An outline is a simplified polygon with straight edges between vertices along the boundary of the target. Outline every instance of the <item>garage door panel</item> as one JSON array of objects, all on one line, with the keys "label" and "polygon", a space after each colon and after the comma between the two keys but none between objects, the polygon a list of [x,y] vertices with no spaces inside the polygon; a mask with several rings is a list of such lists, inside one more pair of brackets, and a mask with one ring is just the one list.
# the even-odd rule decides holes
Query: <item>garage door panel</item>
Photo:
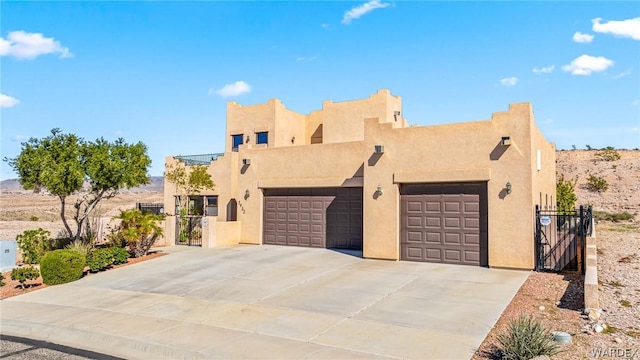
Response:
[{"label": "garage door panel", "polygon": [[468,214],[475,213],[479,213],[480,205],[478,201],[467,201],[469,202],[464,202],[464,212]]},{"label": "garage door panel", "polygon": [[428,213],[440,213],[441,211],[441,202],[437,201],[426,201],[425,203],[426,207],[425,212]]},{"label": "garage door panel", "polygon": [[444,260],[448,262],[460,262],[462,259],[462,251],[457,249],[445,249],[444,252]]},{"label": "garage door panel", "polygon": [[458,217],[445,217],[444,222],[444,228],[447,229],[461,229],[461,219]]},{"label": "garage door panel", "polygon": [[409,213],[417,213],[422,214],[423,210],[423,203],[420,201],[408,201],[406,204],[406,212]]},{"label": "garage door panel", "polygon": [[462,235],[459,233],[445,233],[444,238],[444,244],[453,245],[461,245],[462,243]]},{"label": "garage door panel", "polygon": [[465,229],[474,230],[479,230],[480,226],[480,219],[478,218],[465,218],[464,221],[464,227]]},{"label": "garage door panel", "polygon": [[407,247],[406,250],[406,254],[405,254],[408,259],[420,259],[424,258],[423,249],[420,247]]},{"label": "garage door panel", "polygon": [[442,240],[442,233],[438,232],[426,232],[426,243],[441,244]]},{"label": "garage door panel", "polygon": [[437,262],[441,262],[442,261],[442,257],[441,250],[437,249],[429,248],[427,248],[423,250],[425,251],[421,251],[421,253],[424,253],[424,258],[418,260],[421,261],[428,260]]},{"label": "garage door panel", "polygon": [[437,217],[429,216],[425,218],[425,228],[438,228],[438,229],[442,227],[442,219],[439,217]]},{"label": "garage door panel", "polygon": [[418,243],[422,243],[423,241],[423,232],[419,231],[409,231],[407,234],[407,242],[412,243],[410,242]]},{"label": "garage door panel", "polygon": [[463,245],[478,246],[480,245],[480,235],[478,234],[464,234],[464,238],[463,236],[464,241]]},{"label": "garage door panel", "polygon": [[454,213],[459,214],[461,211],[460,202],[456,200],[457,201],[445,201],[444,206],[444,213]]},{"label": "garage door panel", "polygon": [[407,227],[412,228],[416,227],[421,229],[423,226],[423,218],[420,216],[408,216],[407,219]]},{"label": "garage door panel", "polygon": [[480,259],[480,252],[478,251],[471,251],[469,250],[464,252],[464,257],[463,261],[466,263],[473,263],[471,264],[479,263]]},{"label": "garage door panel", "polygon": [[400,239],[401,259],[408,260],[473,265],[487,265],[487,210],[486,183],[461,183],[459,184],[411,184],[401,186],[401,234]]}]

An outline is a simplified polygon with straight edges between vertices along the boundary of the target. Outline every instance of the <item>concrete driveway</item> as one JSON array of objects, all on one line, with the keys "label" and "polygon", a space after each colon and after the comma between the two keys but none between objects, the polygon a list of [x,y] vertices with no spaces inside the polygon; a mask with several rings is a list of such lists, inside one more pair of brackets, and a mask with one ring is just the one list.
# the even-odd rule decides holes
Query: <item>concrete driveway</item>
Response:
[{"label": "concrete driveway", "polygon": [[178,247],[164,248],[171,255],[84,278],[73,283],[51,287],[1,301],[1,334],[29,338],[131,359],[185,358],[222,359],[391,359],[404,358],[435,359],[469,359],[529,274],[529,272],[437,264],[368,260],[331,250],[270,246],[240,246],[228,248],[208,249]]}]

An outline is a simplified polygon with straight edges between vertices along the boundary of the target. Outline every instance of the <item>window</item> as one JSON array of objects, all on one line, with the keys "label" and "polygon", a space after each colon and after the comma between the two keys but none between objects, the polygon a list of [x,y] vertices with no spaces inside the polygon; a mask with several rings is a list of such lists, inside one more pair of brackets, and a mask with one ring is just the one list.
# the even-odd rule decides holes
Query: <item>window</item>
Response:
[{"label": "window", "polygon": [[238,134],[236,135],[232,135],[232,150],[233,152],[237,152],[238,150],[238,146],[243,144],[243,134]]},{"label": "window", "polygon": [[218,196],[206,196],[206,202],[205,215],[208,216],[217,216],[218,214]]},{"label": "window", "polygon": [[268,142],[268,132],[260,132],[256,133],[256,144],[267,144]]}]

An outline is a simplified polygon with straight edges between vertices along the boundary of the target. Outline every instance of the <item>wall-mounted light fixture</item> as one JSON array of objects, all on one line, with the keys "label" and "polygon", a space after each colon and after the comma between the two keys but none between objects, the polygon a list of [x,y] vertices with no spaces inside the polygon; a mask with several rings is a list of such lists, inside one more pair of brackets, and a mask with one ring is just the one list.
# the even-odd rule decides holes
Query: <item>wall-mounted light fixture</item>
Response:
[{"label": "wall-mounted light fixture", "polygon": [[511,145],[511,141],[509,136],[503,136],[501,139],[501,145],[503,146],[507,146]]},{"label": "wall-mounted light fixture", "polygon": [[374,148],[374,153],[379,154],[383,154],[384,152],[384,146],[382,145],[375,145]]},{"label": "wall-mounted light fixture", "polygon": [[505,186],[506,192],[507,194],[511,194],[512,192],[512,184],[508,181]]},{"label": "wall-mounted light fixture", "polygon": [[394,111],[394,116],[398,116],[402,113],[400,111]]},{"label": "wall-mounted light fixture", "polygon": [[243,159],[242,160],[243,165],[247,165],[247,166],[251,164],[251,160],[247,158]]},{"label": "wall-mounted light fixture", "polygon": [[248,134],[246,138],[246,143],[249,143],[250,141],[250,137]]},{"label": "wall-mounted light fixture", "polygon": [[379,183],[376,189],[376,192],[378,195],[379,196],[383,194],[383,192],[382,188],[380,184]]},{"label": "wall-mounted light fixture", "polygon": [[246,188],[244,196],[245,200],[249,198],[250,196],[250,191],[247,189]]},{"label": "wall-mounted light fixture", "polygon": [[291,139],[291,143],[294,144],[295,140],[295,136],[294,135]]}]

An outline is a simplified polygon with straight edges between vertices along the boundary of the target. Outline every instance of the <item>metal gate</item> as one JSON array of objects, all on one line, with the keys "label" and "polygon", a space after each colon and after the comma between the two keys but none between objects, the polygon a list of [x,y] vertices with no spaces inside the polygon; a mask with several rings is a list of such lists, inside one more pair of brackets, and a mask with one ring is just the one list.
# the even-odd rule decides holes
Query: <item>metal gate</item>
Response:
[{"label": "metal gate", "polygon": [[176,232],[175,245],[202,246],[202,216],[197,216],[190,215],[186,216],[176,216]]},{"label": "metal gate", "polygon": [[573,211],[543,210],[536,204],[536,234],[535,239],[536,261],[536,271],[574,271],[584,273],[585,269],[586,247],[586,236],[591,235],[592,217],[592,207],[585,208],[581,206]]}]

